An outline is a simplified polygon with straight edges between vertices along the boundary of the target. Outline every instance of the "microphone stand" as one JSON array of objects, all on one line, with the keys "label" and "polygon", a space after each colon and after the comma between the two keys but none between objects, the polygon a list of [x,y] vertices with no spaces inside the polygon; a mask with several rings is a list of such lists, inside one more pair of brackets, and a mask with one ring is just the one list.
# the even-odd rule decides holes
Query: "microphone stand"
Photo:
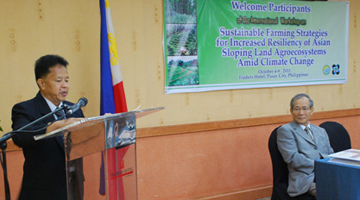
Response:
[{"label": "microphone stand", "polygon": [[65,114],[69,108],[69,106],[65,104],[64,104],[59,108],[58,108],[51,112],[37,119],[22,127],[17,130],[9,132],[3,135],[0,139],[0,147],[2,150],[2,160],[0,156],[0,160],[3,170],[4,183],[5,195],[5,200],[10,200],[10,191],[8,178],[7,173],[6,154],[7,142],[5,141],[9,140],[9,139],[20,131],[25,129],[37,123],[42,120],[47,118],[51,116],[57,112],[61,110],[64,110]]}]

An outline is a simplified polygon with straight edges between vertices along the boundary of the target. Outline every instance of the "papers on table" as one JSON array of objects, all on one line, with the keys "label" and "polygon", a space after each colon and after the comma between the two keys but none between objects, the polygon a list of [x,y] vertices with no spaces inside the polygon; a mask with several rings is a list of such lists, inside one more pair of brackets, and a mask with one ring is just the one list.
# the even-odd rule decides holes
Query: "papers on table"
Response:
[{"label": "papers on table", "polygon": [[329,155],[330,158],[332,158],[328,161],[331,162],[346,164],[360,166],[360,150],[356,149],[350,149],[342,151]]}]

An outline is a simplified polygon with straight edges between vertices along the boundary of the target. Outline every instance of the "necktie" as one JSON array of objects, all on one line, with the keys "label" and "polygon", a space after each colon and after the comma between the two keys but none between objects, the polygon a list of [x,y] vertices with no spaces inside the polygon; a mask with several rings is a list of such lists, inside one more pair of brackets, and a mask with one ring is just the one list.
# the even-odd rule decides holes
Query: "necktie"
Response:
[{"label": "necktie", "polygon": [[313,142],[314,140],[314,139],[313,135],[308,127],[307,127],[304,129],[307,134],[309,135]]},{"label": "necktie", "polygon": [[66,118],[64,110],[60,110],[55,113],[55,114],[57,118],[57,120],[61,120]]},{"label": "necktie", "polygon": [[[57,120],[61,120],[66,118],[66,116],[64,110],[60,110],[55,113],[55,114],[57,118]],[[62,136],[56,136],[60,139],[61,139],[63,145],[64,143],[64,135],[60,135]]]}]

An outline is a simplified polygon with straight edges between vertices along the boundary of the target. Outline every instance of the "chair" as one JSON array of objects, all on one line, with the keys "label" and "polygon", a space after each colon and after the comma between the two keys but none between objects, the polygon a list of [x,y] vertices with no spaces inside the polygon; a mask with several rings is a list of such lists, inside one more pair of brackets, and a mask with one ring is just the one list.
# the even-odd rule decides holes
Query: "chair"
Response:
[{"label": "chair", "polygon": [[273,188],[272,193],[271,200],[315,200],[315,197],[314,197],[307,193],[294,197],[290,197],[287,192],[288,182],[288,177],[289,171],[288,173],[287,165],[284,161],[280,152],[278,149],[277,142],[277,129],[280,127],[276,127],[272,132],[269,138],[268,146],[272,162],[273,174]]},{"label": "chair", "polygon": [[325,122],[324,122],[321,124],[319,126],[325,129],[328,135],[330,142],[331,147],[333,148],[334,152],[338,152],[343,150],[350,149],[351,147],[351,140],[348,132],[344,127],[344,126],[337,122],[329,121]]}]

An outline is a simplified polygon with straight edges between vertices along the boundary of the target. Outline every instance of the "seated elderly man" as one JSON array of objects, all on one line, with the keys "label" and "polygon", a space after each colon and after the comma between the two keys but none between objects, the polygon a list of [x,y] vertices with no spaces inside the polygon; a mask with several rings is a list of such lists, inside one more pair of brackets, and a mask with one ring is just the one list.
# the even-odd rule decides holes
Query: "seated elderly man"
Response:
[{"label": "seated elderly man", "polygon": [[293,122],[280,127],[277,132],[277,142],[279,150],[288,166],[289,176],[289,184],[287,190],[288,194],[293,197],[306,193],[316,196],[316,185],[314,181],[314,169],[315,159],[319,159],[324,158],[333,153],[333,149],[331,148],[328,136],[324,129],[309,122],[314,110],[313,106],[314,104],[312,99],[306,94],[297,94],[292,99],[290,105],[290,111],[293,118]]}]

